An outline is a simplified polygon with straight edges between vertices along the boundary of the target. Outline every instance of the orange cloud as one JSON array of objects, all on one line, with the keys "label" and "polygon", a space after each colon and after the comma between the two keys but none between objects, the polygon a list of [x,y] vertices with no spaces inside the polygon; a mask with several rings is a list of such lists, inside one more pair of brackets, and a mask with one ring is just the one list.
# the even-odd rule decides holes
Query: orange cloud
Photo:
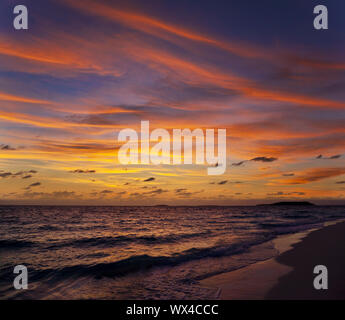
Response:
[{"label": "orange cloud", "polygon": [[26,114],[22,113],[12,112],[0,111],[0,119],[16,123],[20,123],[34,126],[39,127],[48,128],[67,129],[72,128],[76,129],[81,128],[110,128],[114,129],[123,127],[124,126],[119,126],[115,124],[109,123],[98,123],[100,124],[87,123],[73,122],[66,119],[55,117],[44,117],[33,115]]},{"label": "orange cloud", "polygon": [[341,63],[329,61],[325,61],[316,59],[307,59],[297,58],[293,58],[292,61],[301,65],[313,68],[337,70],[345,70],[345,63]]},{"label": "orange cloud", "polygon": [[[81,37],[75,36],[71,34],[62,33],[58,31],[54,31],[54,33],[50,35],[48,39],[31,35],[30,41],[20,42],[14,39],[0,35],[0,55],[7,56],[10,58],[19,58],[34,65],[33,66],[9,60],[5,66],[10,65],[12,69],[17,69],[34,73],[40,72],[45,73],[51,73],[58,74],[59,71],[70,72],[90,72],[103,75],[112,75],[118,77],[123,73],[113,66],[111,67],[104,62],[104,58],[99,60],[99,43],[90,41]],[[40,66],[38,69],[37,64]],[[53,37],[54,41],[51,40]]]},{"label": "orange cloud", "polygon": [[[231,43],[224,42],[211,38],[181,27],[161,21],[161,20],[139,13],[120,10],[107,5],[86,0],[82,3],[66,0],[65,2],[70,6],[87,13],[105,18],[115,22],[121,23],[126,26],[155,36],[161,38],[166,39],[167,37],[164,32],[186,39],[214,46],[240,56],[248,58],[268,58],[273,56],[270,53],[256,47],[255,49],[250,46],[236,43]],[[172,41],[174,39],[168,38]]]},{"label": "orange cloud", "polygon": [[327,99],[315,98],[302,95],[279,92],[273,91],[257,88],[248,88],[242,88],[242,91],[249,97],[257,98],[258,99],[275,101],[286,102],[295,104],[300,105],[321,107],[326,106],[324,107],[329,107],[339,109],[345,109],[345,103],[341,102],[332,101]]},{"label": "orange cloud", "polygon": [[50,104],[51,102],[44,100],[40,100],[24,97],[12,95],[6,93],[0,92],[0,100],[7,101],[19,102],[37,104]]},{"label": "orange cloud", "polygon": [[328,178],[339,176],[343,174],[345,174],[345,168],[312,168],[314,169],[309,169],[304,172],[297,174],[296,177],[281,181],[287,184],[304,184],[317,181]]},{"label": "orange cloud", "polygon": [[215,85],[225,89],[235,90],[242,94],[248,98],[265,101],[272,101],[290,103],[301,106],[342,109],[345,109],[345,103],[326,99],[314,98],[309,96],[261,88],[254,82],[245,78],[237,76],[228,72],[226,73],[214,67],[208,66],[204,63],[201,65],[181,58],[168,52],[150,47],[141,47],[140,52],[134,47],[128,46],[126,50],[135,60],[148,63],[151,68],[155,68],[161,72],[167,71],[161,67],[169,68],[170,73],[178,74],[181,80],[188,84],[199,84],[201,83]]}]

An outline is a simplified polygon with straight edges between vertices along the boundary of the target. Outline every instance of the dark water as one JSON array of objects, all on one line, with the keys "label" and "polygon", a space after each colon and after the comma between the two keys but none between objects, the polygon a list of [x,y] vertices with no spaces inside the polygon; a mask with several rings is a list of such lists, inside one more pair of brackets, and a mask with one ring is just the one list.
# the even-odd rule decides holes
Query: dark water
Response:
[{"label": "dark water", "polygon": [[[337,206],[301,207],[87,207],[0,206],[0,298],[61,299],[91,298],[96,299],[166,299],[212,298],[216,294],[213,290],[200,287],[197,281],[210,275],[232,270],[273,256],[277,253],[269,241],[280,234],[295,232],[319,226],[326,221],[345,218],[345,207]],[[29,272],[29,290],[14,290],[12,283],[14,278],[13,267],[19,264],[27,265]]]}]

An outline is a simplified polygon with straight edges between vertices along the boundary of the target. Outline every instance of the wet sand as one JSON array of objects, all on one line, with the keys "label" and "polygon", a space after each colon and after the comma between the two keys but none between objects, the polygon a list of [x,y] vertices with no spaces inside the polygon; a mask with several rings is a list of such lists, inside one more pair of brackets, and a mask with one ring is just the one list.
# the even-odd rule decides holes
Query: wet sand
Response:
[{"label": "wet sand", "polygon": [[[201,285],[219,289],[219,299],[229,300],[240,299],[345,299],[345,222],[342,222],[309,232],[301,233],[279,237],[273,242],[279,253],[278,257],[256,263],[246,267],[231,272],[225,273],[208,278],[201,281]],[[313,284],[314,279],[317,275],[313,273],[315,265],[325,265],[328,270],[328,290],[315,290]]]}]

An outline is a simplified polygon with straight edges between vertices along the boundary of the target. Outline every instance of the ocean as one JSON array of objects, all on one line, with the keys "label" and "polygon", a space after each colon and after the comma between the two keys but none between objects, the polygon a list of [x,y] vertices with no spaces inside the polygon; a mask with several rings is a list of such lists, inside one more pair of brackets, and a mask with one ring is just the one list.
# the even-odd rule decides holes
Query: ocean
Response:
[{"label": "ocean", "polygon": [[[282,234],[293,233],[322,226],[324,222],[345,218],[345,206],[264,206],[232,207],[175,207],[167,206],[145,207],[63,206],[0,206],[0,299],[213,299],[218,294],[212,289],[200,286],[198,281],[209,276],[239,268],[275,256],[277,252],[270,240]],[[20,264],[28,268],[28,290],[14,290],[13,285],[14,274],[13,267]]]}]

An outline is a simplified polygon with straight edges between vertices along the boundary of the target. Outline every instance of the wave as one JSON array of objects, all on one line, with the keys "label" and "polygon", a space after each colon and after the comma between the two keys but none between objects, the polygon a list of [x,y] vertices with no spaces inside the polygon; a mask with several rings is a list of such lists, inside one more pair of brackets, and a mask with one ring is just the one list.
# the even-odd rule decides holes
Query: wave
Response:
[{"label": "wave", "polygon": [[87,238],[71,240],[56,243],[49,246],[48,249],[59,248],[69,246],[75,246],[79,247],[82,246],[91,247],[95,246],[100,247],[105,247],[117,245],[129,242],[134,242],[146,244],[153,244],[155,243],[160,244],[177,242],[181,240],[188,239],[208,235],[210,234],[210,231],[206,232],[196,233],[176,234],[172,234],[164,236],[120,236],[110,237],[112,236],[105,237]]},{"label": "wave", "polygon": [[193,260],[226,256],[242,253],[251,247],[274,238],[270,236],[264,236],[260,239],[248,241],[249,240],[227,246],[217,246],[205,248],[192,248],[175,255],[167,256],[135,255],[125,259],[114,262],[106,263],[101,263],[90,265],[80,264],[78,265],[65,267],[58,269],[32,270],[32,280],[38,280],[44,278],[63,278],[74,277],[91,276],[97,279],[105,277],[121,277],[133,273],[146,270],[154,267],[171,266],[175,266],[182,263]]},{"label": "wave", "polygon": [[313,224],[316,224],[321,222],[317,220],[307,220],[303,222],[305,223],[296,222],[298,221],[294,221],[288,222],[290,221],[274,222],[268,222],[259,223],[259,226],[263,227],[261,228],[269,229],[289,227],[307,227]]},{"label": "wave", "polygon": [[40,231],[56,231],[60,230],[60,228],[56,226],[46,225],[44,225],[37,228]]},{"label": "wave", "polygon": [[0,240],[0,249],[14,249],[30,247],[35,245],[36,244],[30,241],[20,240]]}]

